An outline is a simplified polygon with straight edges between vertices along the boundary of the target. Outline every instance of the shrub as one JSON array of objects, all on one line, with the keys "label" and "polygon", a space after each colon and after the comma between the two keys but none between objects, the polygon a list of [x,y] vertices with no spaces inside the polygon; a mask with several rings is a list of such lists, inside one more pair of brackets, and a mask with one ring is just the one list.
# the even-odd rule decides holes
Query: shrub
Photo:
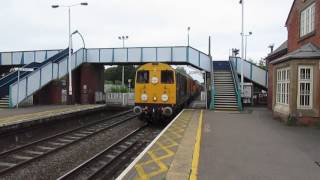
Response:
[{"label": "shrub", "polygon": [[297,124],[297,118],[293,116],[289,115],[288,118],[287,122],[285,123],[289,126],[296,126]]}]

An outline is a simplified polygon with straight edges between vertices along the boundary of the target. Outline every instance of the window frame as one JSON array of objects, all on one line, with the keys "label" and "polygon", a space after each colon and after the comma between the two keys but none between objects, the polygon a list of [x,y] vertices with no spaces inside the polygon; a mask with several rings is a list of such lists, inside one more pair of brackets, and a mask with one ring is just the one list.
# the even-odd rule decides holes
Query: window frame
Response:
[{"label": "window frame", "polygon": [[[173,70],[161,70],[160,73],[160,80],[161,84],[174,84],[175,82],[175,74]],[[163,79],[162,74],[163,76],[162,72],[165,71],[173,73],[172,74],[172,82],[170,83],[161,81],[163,80],[162,77]]]},{"label": "window frame", "polygon": [[279,105],[283,105],[288,106],[290,101],[290,67],[284,67],[286,68],[281,68],[277,69],[276,74],[276,104]]},{"label": "window frame", "polygon": [[[149,84],[150,82],[150,72],[147,70],[139,70],[135,73],[137,73],[136,76],[136,84]],[[147,82],[141,82],[137,80],[139,80],[139,76],[137,75],[141,72],[147,72],[148,74],[148,78]]]},{"label": "window frame", "polygon": [[[314,81],[313,76],[313,66],[311,65],[299,65],[298,68],[298,80],[297,87],[298,85],[297,98],[297,108],[300,109],[312,109],[313,107],[313,85]],[[304,105],[301,105],[300,99],[301,93],[300,95],[301,91],[300,84],[303,84],[301,83],[307,84],[305,83],[310,83],[309,89],[310,87],[309,98],[309,104],[308,106]],[[301,79],[301,69],[310,69],[310,78],[308,79]],[[308,94],[304,94],[305,96]]]},{"label": "window frame", "polygon": [[315,26],[316,12],[315,8],[316,8],[315,4],[317,4],[314,2],[312,3],[302,10],[301,9],[300,16],[300,29],[299,34],[300,32],[300,38],[301,38],[314,32],[316,27]]}]

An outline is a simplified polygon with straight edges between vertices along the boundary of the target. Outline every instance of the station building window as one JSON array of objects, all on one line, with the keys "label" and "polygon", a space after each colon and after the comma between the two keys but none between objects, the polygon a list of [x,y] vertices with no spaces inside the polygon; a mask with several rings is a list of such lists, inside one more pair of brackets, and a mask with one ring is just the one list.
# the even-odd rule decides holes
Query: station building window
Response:
[{"label": "station building window", "polygon": [[137,83],[149,83],[149,71],[138,71],[137,74],[137,81],[136,79]]},{"label": "station building window", "polygon": [[289,98],[290,80],[290,69],[288,68],[277,69],[277,78],[276,95],[276,103],[282,105],[288,105],[289,103]]},{"label": "station building window", "polygon": [[298,71],[298,98],[297,96],[298,102],[298,108],[301,109],[311,109],[312,107],[312,103],[313,85],[313,67],[311,66],[299,66]]},{"label": "station building window", "polygon": [[174,82],[174,78],[173,71],[169,70],[162,70],[161,73],[161,83],[166,84],[173,84]]},{"label": "station building window", "polygon": [[313,3],[301,12],[300,19],[300,37],[302,37],[314,31],[315,29],[315,3]]}]

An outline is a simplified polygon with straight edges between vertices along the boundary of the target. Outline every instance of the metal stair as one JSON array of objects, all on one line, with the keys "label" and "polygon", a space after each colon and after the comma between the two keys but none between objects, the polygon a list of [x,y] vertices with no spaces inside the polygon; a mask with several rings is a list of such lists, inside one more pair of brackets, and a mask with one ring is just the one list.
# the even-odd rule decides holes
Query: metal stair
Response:
[{"label": "metal stair", "polygon": [[221,71],[215,71],[214,73],[214,77],[215,97],[215,101],[214,99],[215,105],[215,110],[222,111],[238,111],[238,107],[236,93],[233,79],[232,74],[230,70],[225,70]]},{"label": "metal stair", "polygon": [[9,106],[9,97],[7,96],[0,98],[0,109],[8,108]]}]

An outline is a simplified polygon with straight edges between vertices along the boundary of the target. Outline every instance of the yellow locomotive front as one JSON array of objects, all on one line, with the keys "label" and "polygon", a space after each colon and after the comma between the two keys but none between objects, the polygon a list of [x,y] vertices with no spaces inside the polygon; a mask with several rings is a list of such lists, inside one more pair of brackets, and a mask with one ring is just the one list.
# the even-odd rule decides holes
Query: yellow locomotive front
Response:
[{"label": "yellow locomotive front", "polygon": [[170,65],[161,63],[147,63],[138,68],[136,73],[135,84],[135,103],[134,112],[139,115],[143,117],[157,118],[160,116],[165,116],[167,117],[173,114],[174,107],[176,104],[176,82],[175,71]]}]

